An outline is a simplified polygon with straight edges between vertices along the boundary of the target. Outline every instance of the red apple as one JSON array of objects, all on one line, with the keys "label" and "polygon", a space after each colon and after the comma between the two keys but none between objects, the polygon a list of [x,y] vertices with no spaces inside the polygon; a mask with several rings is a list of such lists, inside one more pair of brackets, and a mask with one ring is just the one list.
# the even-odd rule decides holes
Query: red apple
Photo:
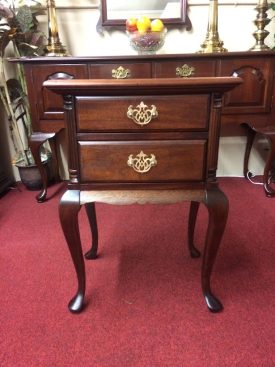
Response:
[{"label": "red apple", "polygon": [[135,18],[130,18],[126,20],[126,30],[129,32],[133,32],[137,31],[137,19]]}]

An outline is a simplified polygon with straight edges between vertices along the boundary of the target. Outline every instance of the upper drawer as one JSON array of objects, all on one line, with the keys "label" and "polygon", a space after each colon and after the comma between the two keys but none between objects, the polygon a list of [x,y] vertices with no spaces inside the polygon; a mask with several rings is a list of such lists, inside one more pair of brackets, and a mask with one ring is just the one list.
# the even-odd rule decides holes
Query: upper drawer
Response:
[{"label": "upper drawer", "polygon": [[208,123],[209,95],[182,95],[180,96],[152,96],[118,97],[77,97],[76,102],[77,130],[82,132],[97,131],[137,131],[146,130],[150,131],[163,130],[177,130],[200,131],[208,129]]},{"label": "upper drawer", "polygon": [[151,78],[151,63],[131,63],[109,64],[101,64],[93,64],[89,66],[90,70],[90,77],[93,79],[108,79],[112,78],[117,79],[142,78]]},{"label": "upper drawer", "polygon": [[89,182],[135,182],[200,181],[204,179],[205,175],[206,140],[179,140],[167,141],[131,141],[117,142],[111,141],[95,142],[79,141],[80,173],[80,179],[82,183]]},{"label": "upper drawer", "polygon": [[213,60],[197,60],[189,59],[187,60],[172,61],[162,62],[158,62],[154,63],[153,68],[153,76],[162,78],[163,77],[167,78],[172,77],[201,77],[216,76],[216,62]]}]

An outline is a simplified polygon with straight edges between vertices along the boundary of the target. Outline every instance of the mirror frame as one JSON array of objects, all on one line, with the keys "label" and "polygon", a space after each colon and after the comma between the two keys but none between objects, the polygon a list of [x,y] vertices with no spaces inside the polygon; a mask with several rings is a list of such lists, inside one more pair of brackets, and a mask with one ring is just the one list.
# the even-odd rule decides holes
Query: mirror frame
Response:
[{"label": "mirror frame", "polygon": [[[179,18],[161,18],[167,27],[168,26],[185,26],[189,31],[192,28],[191,23],[187,15],[187,0],[180,0],[181,9],[181,13]],[[108,19],[107,6],[107,1],[109,0],[101,0],[101,25],[104,27],[125,27],[125,25],[126,19]]]}]

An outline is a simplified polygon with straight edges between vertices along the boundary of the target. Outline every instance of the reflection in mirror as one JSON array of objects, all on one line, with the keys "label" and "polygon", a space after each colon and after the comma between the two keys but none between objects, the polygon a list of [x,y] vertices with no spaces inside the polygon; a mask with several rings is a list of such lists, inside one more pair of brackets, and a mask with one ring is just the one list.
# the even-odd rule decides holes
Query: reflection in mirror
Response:
[{"label": "reflection in mirror", "polygon": [[187,17],[186,0],[118,0],[101,0],[102,20],[102,26],[125,26],[125,20],[132,17],[138,17],[141,15],[145,15],[152,19],[156,18],[160,18],[164,21],[166,25],[172,24],[183,25],[187,23],[190,28],[191,24]]}]

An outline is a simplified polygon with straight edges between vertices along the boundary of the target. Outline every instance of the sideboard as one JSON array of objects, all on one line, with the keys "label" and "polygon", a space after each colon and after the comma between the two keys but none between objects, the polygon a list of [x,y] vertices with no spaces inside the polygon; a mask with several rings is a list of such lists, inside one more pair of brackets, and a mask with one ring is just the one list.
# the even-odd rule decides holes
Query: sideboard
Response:
[{"label": "sideboard", "polygon": [[54,158],[56,162],[56,136],[64,127],[64,117],[62,97],[43,87],[43,81],[57,79],[107,79],[112,78],[116,79],[139,78],[175,78],[229,76],[240,76],[244,83],[233,90],[226,93],[223,100],[221,122],[221,135],[225,136],[243,134],[240,125],[244,123],[251,123],[255,126],[264,126],[271,125],[275,115],[275,109],[273,97],[275,93],[275,53],[271,51],[260,52],[237,52],[206,54],[184,54],[128,56],[80,57],[43,57],[12,59],[11,62],[19,62],[23,64],[26,78],[33,129],[33,133],[30,139],[30,145],[34,158],[42,176],[43,188],[37,197],[38,202],[44,201],[47,193],[47,178],[40,160],[40,147],[46,141],[50,142]]}]

